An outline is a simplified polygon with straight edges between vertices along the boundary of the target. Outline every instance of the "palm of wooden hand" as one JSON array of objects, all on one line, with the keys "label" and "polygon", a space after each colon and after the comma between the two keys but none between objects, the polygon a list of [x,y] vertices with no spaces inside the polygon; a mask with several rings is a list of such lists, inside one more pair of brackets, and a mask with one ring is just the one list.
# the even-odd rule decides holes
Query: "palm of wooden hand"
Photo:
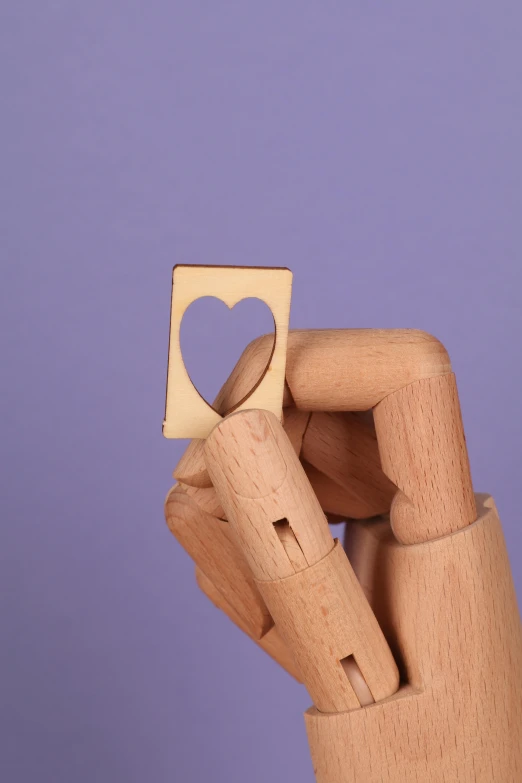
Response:
[{"label": "palm of wooden hand", "polygon": [[[304,681],[316,706],[307,712],[306,721],[317,778],[320,782],[419,780],[519,780],[520,751],[515,752],[516,728],[520,726],[520,682],[500,705],[476,698],[486,683],[494,682],[500,660],[517,658],[511,670],[522,671],[520,625],[499,523],[491,498],[478,498],[478,514],[472,490],[455,380],[445,350],[434,337],[415,331],[346,330],[290,333],[282,429],[271,413],[246,410],[223,419],[206,441],[193,441],[173,473],[178,482],[166,499],[166,519],[171,530],[196,563],[197,582],[209,598],[292,675]],[[269,358],[271,340],[262,337],[247,348],[214,404],[219,413],[229,412],[244,398]],[[332,538],[325,517],[331,522],[349,520],[346,545],[352,565]],[[500,777],[488,777],[501,735],[511,748]],[[483,639],[491,633],[492,617],[502,612],[504,624],[485,649]],[[460,663],[469,653],[480,657],[480,667],[462,673]],[[472,773],[457,763],[472,753]],[[494,567],[484,573],[483,560],[493,557]],[[448,575],[458,583],[447,591]],[[486,595],[490,603],[486,613],[481,603]],[[501,734],[489,730],[493,722]]]}]

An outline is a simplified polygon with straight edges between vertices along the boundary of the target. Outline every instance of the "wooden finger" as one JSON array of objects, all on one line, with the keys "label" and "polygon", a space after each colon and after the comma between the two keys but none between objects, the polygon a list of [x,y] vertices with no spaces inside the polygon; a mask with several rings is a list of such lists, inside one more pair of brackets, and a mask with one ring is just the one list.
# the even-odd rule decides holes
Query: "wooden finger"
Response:
[{"label": "wooden finger", "polygon": [[286,525],[290,526],[304,557],[304,567],[322,559],[333,548],[333,541],[326,518],[295,453],[279,422],[265,411],[246,411],[231,415],[213,430],[205,445],[207,468],[230,523],[233,528],[256,580],[274,580],[292,576],[295,570],[282,549],[281,540]]},{"label": "wooden finger", "polygon": [[177,485],[196,503],[199,508],[212,516],[222,520],[226,519],[225,513],[222,507],[214,487],[202,488],[185,485],[181,482]]},{"label": "wooden finger", "polygon": [[[358,411],[369,410],[389,394],[417,380],[451,372],[450,360],[444,347],[435,337],[420,330],[408,329],[325,329],[321,330],[290,330],[288,336],[286,367],[286,379],[291,397],[286,395],[284,405],[294,404],[301,409],[311,411]],[[273,342],[273,335],[264,335],[250,344],[236,366],[234,381],[227,382],[223,390],[223,399],[227,398],[244,372],[248,372],[250,378],[257,377],[262,371]],[[227,410],[233,407],[227,402]],[[236,400],[237,392],[232,396]]]},{"label": "wooden finger", "polygon": [[165,504],[165,514],[168,527],[201,570],[212,582],[241,618],[251,637],[259,639],[269,630],[273,622],[265,603],[254,581],[252,574],[238,545],[229,524],[212,516],[199,507],[180,487],[176,486],[170,491]]},{"label": "wooden finger", "polygon": [[442,376],[420,380],[386,397],[374,410],[374,416],[383,470],[400,491],[395,496],[391,510],[391,524],[397,539],[404,544],[418,543],[452,533],[475,521],[477,515],[455,378],[452,373]]},{"label": "wooden finger", "polygon": [[296,454],[299,456],[301,452],[304,437],[310,418],[310,413],[300,410],[292,406],[283,409],[283,427],[287,436],[289,439]]},{"label": "wooden finger", "polygon": [[[301,457],[307,462],[341,487],[352,500],[352,518],[366,518],[389,511],[396,487],[382,471],[376,433],[372,422],[364,419],[359,413],[330,413],[316,412],[311,414],[302,444]],[[320,501],[324,509],[334,513],[324,491],[322,485]]]},{"label": "wooden finger", "polygon": [[[298,571],[291,577],[276,581],[257,582],[283,637],[294,655],[306,686],[317,708],[322,712],[331,713],[354,709],[374,701],[379,701],[393,694],[399,687],[398,670],[379,626],[369,606],[340,542],[336,540],[335,545],[330,554],[309,568]],[[361,679],[364,684],[365,694],[361,702]]]},{"label": "wooden finger", "polygon": [[[204,440],[198,439],[193,439],[179,461],[173,473],[174,478],[185,485],[200,488],[210,488],[212,484],[205,465],[204,456]],[[298,455],[301,450],[301,446],[304,434],[307,427],[310,414],[299,410],[292,406],[283,408],[283,425]],[[226,400],[235,399],[244,389],[245,380],[239,386],[239,377],[236,381],[233,374],[229,377],[234,380],[230,393]]]},{"label": "wooden finger", "polygon": [[318,500],[329,521],[331,516],[339,517],[344,520],[351,519],[365,519],[375,515],[375,506],[367,503],[355,494],[351,492],[349,487],[343,488],[327,476],[306,462],[302,461],[303,468]]},{"label": "wooden finger", "polygon": [[196,565],[196,579],[199,587],[217,608],[223,611],[230,619],[271,657],[299,682],[301,681],[300,676],[295,663],[274,624],[259,638],[253,637],[243,619],[227,601],[207,576]]},{"label": "wooden finger", "polygon": [[348,329],[344,330],[296,330],[289,333],[287,353],[286,378],[296,407],[311,411],[361,411],[370,409],[389,394],[416,380],[449,372],[451,368],[448,355],[441,343],[432,336],[422,331],[405,329]]},{"label": "wooden finger", "polygon": [[201,439],[193,439],[190,443],[180,459],[173,472],[173,476],[177,481],[190,486],[200,488],[208,488],[213,485],[208,474],[204,460],[204,445],[205,441]]},{"label": "wooden finger", "polygon": [[352,685],[349,675],[358,668],[374,700],[383,699],[398,688],[398,671],[385,639],[341,546],[333,541],[325,516],[294,450],[277,419],[269,412],[249,410],[229,416],[214,429],[206,441],[205,454],[209,474],[270,612],[298,667],[318,709],[328,712],[358,708],[362,705],[357,696],[360,679]]}]

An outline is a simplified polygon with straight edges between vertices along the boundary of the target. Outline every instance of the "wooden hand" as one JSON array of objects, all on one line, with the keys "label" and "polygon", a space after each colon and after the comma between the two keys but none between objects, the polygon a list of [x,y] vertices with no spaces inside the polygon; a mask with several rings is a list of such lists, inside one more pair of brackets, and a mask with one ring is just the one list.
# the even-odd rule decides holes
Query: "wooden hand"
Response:
[{"label": "wooden hand", "polygon": [[[205,442],[193,441],[174,472],[179,482],[166,499],[167,524],[197,563],[199,584],[208,596],[291,673],[305,682],[316,705],[305,716],[318,781],[517,781],[522,762],[518,739],[522,722],[522,645],[518,612],[498,517],[491,498],[473,496],[455,381],[444,347],[427,334],[409,331],[338,330],[289,333],[283,429],[263,411],[246,411],[226,417]],[[263,338],[249,346],[218,397],[215,406],[223,415],[242,399],[266,362],[271,343]],[[333,521],[348,518],[347,547],[351,565],[330,536],[323,512]],[[398,690],[397,666],[403,683]]]}]

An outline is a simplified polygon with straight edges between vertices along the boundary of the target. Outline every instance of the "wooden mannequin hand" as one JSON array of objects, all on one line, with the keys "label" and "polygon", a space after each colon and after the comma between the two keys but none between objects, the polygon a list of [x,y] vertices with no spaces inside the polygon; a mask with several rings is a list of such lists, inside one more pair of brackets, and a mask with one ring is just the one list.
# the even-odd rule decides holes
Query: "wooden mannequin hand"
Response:
[{"label": "wooden mannequin hand", "polygon": [[[446,351],[434,337],[414,330],[298,330],[289,332],[283,412],[283,427],[302,464],[314,493],[330,521],[364,519],[389,512],[393,501],[392,523],[397,538],[405,543],[427,540],[461,527],[475,519],[476,514],[454,380]],[[168,494],[166,514],[169,527],[197,564],[197,581],[208,596],[254,639],[298,676],[276,629],[230,526],[222,521],[227,517],[208,473],[204,453],[205,441],[193,440],[173,473],[179,484]],[[262,337],[249,345],[215,400],[214,407],[223,415],[237,407],[259,380],[269,360],[272,344],[271,337]],[[426,474],[438,474],[439,481],[426,487]],[[448,514],[441,519],[439,511],[442,498]],[[379,429],[377,441],[374,417]],[[387,475],[381,468],[383,458]],[[445,465],[452,464],[451,474]]]},{"label": "wooden mannequin hand", "polygon": [[[193,441],[174,472],[179,483],[167,497],[166,514],[169,527],[196,562],[198,582],[210,599],[294,676],[305,681],[316,706],[306,713],[306,724],[318,783],[454,781],[514,783],[522,779],[522,754],[519,741],[522,722],[522,641],[517,606],[499,520],[491,497],[473,495],[454,379],[444,348],[433,338],[418,332],[347,331],[290,333],[284,417],[285,438],[273,428],[288,465],[298,453],[309,483],[284,487],[287,474],[256,444],[249,443],[241,424],[252,425],[256,411],[227,417],[205,441]],[[223,415],[243,398],[266,361],[267,342],[262,340],[250,345],[219,395],[215,405]],[[349,518],[347,547],[357,580],[336,579],[348,561],[329,565],[338,554],[320,523],[321,509],[333,520]],[[302,644],[309,609],[312,626],[332,609],[332,584],[356,599],[355,621],[345,603],[342,623],[323,624],[321,634],[310,633],[310,645]],[[371,692],[371,706],[342,656],[354,657]],[[403,683],[396,693],[395,662]],[[396,660],[390,661],[381,628]],[[262,492],[252,492],[252,479],[261,486]],[[256,543],[255,531],[261,531],[261,550]],[[369,603],[358,603],[362,589]],[[363,521],[382,513],[382,521]],[[359,411],[373,407],[373,416]],[[290,564],[294,572],[280,571]]]},{"label": "wooden mannequin hand", "polygon": [[[271,616],[259,592],[250,569],[225,518],[225,513],[208,473],[204,457],[204,441],[193,440],[173,473],[179,483],[170,491],[166,504],[166,517],[170,529],[195,561],[197,581],[206,595],[238,625],[299,680],[300,675],[280,638]],[[312,487],[329,521],[336,522],[346,519],[362,519],[388,512],[396,488],[382,472],[372,412],[303,411],[297,408],[287,385],[285,392],[283,414],[283,425],[295,451],[299,456]],[[214,403],[214,407],[223,414],[238,404],[259,379],[270,355],[271,345],[269,338],[261,338],[248,346]],[[315,337],[323,338],[328,332],[291,332],[289,336],[290,361],[293,353],[297,355],[299,364],[310,367],[310,356],[302,349],[308,345],[313,347]],[[341,337],[343,345],[353,332],[345,331],[332,333]],[[335,349],[343,347],[334,341]],[[357,339],[365,332],[357,332]],[[446,359],[442,352],[443,367]]]}]

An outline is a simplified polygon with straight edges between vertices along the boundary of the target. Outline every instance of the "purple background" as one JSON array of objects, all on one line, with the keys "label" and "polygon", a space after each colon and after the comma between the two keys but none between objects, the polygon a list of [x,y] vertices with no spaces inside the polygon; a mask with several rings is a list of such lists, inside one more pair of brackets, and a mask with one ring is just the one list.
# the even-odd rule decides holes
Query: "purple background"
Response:
[{"label": "purple background", "polygon": [[[518,505],[522,457],[520,398],[522,121],[520,32],[522,14],[520,2],[262,2],[8,0],[1,5],[1,207],[2,507],[1,780],[10,781],[125,783],[313,781],[301,715],[310,698],[198,594],[191,562],[165,528],[161,506],[183,444],[161,438],[167,351],[171,268],[176,262],[291,266],[295,275],[291,323],[295,327],[401,326],[428,329],[446,343],[457,371],[475,485],[496,495],[520,596],[522,543]],[[228,323],[220,307],[208,307],[203,324],[195,310],[183,337],[194,375],[211,395],[245,342],[268,322],[260,305],[249,320],[247,303]],[[206,337],[222,336],[210,352]]]}]

